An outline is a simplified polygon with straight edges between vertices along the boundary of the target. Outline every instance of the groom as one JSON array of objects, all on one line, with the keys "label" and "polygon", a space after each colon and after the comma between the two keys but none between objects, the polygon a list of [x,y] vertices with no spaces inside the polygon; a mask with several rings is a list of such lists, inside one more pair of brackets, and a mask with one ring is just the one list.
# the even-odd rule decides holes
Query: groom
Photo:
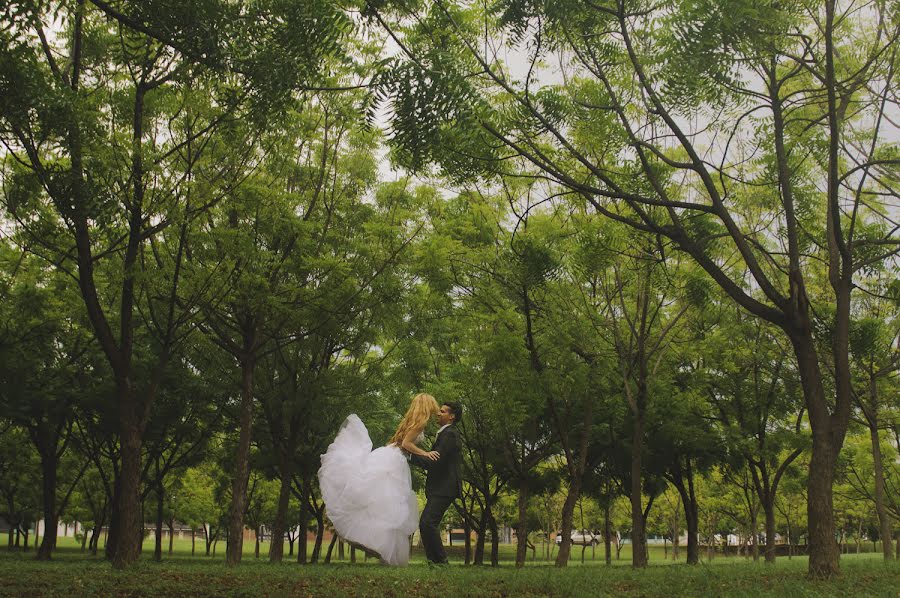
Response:
[{"label": "groom", "polygon": [[420,518],[420,532],[427,559],[432,564],[448,564],[447,558],[439,531],[439,526],[445,512],[457,497],[461,496],[461,478],[460,474],[461,448],[458,432],[455,425],[462,419],[462,407],[457,402],[447,402],[442,405],[438,416],[439,430],[431,450],[439,453],[439,460],[433,461],[418,455],[411,455],[411,462],[427,470],[425,493],[427,501]]}]

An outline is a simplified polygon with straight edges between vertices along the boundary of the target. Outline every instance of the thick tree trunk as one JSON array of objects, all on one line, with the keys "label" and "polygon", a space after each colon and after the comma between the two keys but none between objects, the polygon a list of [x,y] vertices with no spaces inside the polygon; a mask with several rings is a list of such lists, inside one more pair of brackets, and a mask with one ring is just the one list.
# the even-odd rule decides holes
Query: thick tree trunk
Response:
[{"label": "thick tree trunk", "polygon": [[562,537],[555,563],[557,567],[563,567],[567,566],[571,552],[571,536],[575,507],[581,492],[581,475],[576,475],[570,481],[570,486],[565,500],[563,506],[561,516],[561,531]]},{"label": "thick tree trunk", "polygon": [[765,532],[766,536],[765,553],[765,564],[774,564],[776,560],[775,538],[776,532],[774,497],[774,492],[762,502],[765,518]]},{"label": "thick tree trunk", "polygon": [[320,555],[324,537],[324,532],[325,530],[323,513],[324,507],[316,508],[315,517],[317,521],[317,529],[315,542],[311,559],[311,563],[317,563]]},{"label": "thick tree trunk", "polygon": [[833,503],[833,485],[836,459],[844,438],[843,426],[836,433],[835,427],[841,425],[829,411],[823,388],[818,360],[812,339],[808,317],[803,317],[801,332],[790,337],[795,351],[812,433],[812,446],[807,483],[807,508],[809,548],[809,577],[823,579],[833,577],[839,573],[839,549],[835,541],[835,530]]},{"label": "thick tree trunk", "polygon": [[489,525],[491,532],[491,565],[496,568],[499,564],[499,532],[497,522],[489,506]]},{"label": "thick tree trunk", "polygon": [[155,535],[155,543],[153,560],[160,563],[162,559],[162,536],[163,522],[164,500],[164,491],[162,481],[159,479],[157,486],[157,501]]},{"label": "thick tree trunk", "polygon": [[282,562],[284,538],[291,491],[293,472],[293,460],[283,455],[280,469],[281,483],[278,503],[276,515],[272,529],[271,545],[269,553],[269,562],[276,563]]},{"label": "thick tree trunk", "polygon": [[684,468],[682,469],[680,462],[675,463],[672,470],[674,484],[680,496],[684,506],[685,518],[687,526],[687,564],[694,565],[699,563],[700,548],[699,543],[699,502],[696,496],[693,480],[693,472],[690,460],[688,459]]},{"label": "thick tree trunk", "polygon": [[119,531],[120,526],[119,519],[119,500],[121,481],[121,476],[117,467],[114,472],[112,499],[110,507],[110,520],[104,540],[104,548],[105,558],[111,562],[115,551],[115,546]]},{"label": "thick tree trunk", "polygon": [[[229,539],[226,552],[226,565],[235,566],[240,563],[242,555],[244,517],[247,504],[247,488],[249,472],[249,458],[253,403],[253,376],[255,364],[253,357],[246,355],[241,360],[242,386],[242,398],[240,412],[240,424],[239,439],[236,451],[232,483],[232,499],[229,517]],[[244,345],[252,343],[252,339]]]},{"label": "thick tree trunk", "polygon": [[134,401],[129,397],[130,390],[120,391],[119,407],[124,413],[120,413],[121,466],[120,471],[120,482],[118,502],[118,523],[112,558],[112,566],[117,569],[123,569],[134,563],[139,557],[141,549],[143,533],[143,513],[140,492],[142,438],[140,428],[136,418]]},{"label": "thick tree trunk", "polygon": [[102,525],[95,525],[92,531],[88,546],[89,551],[92,556],[96,556],[98,548],[100,532]]},{"label": "thick tree trunk", "polygon": [[45,531],[36,555],[37,560],[50,560],[52,551],[56,544],[58,520],[56,497],[57,475],[57,461],[55,449],[41,450],[43,513],[45,524]]},{"label": "thick tree trunk", "polygon": [[515,567],[520,568],[524,566],[526,560],[527,550],[527,513],[528,487],[526,482],[523,479],[520,483],[517,502],[518,510],[518,515],[516,531],[517,540],[516,561]]},{"label": "thick tree trunk", "polygon": [[337,533],[333,533],[331,540],[330,540],[328,548],[324,559],[323,564],[330,564],[333,552],[334,547],[339,538],[338,537]]},{"label": "thick tree trunk", "polygon": [[809,573],[813,578],[829,578],[839,573],[839,548],[835,540],[833,501],[834,458],[832,452],[833,448],[830,438],[826,435],[813,431],[813,446],[809,469],[807,515],[808,519],[810,552],[809,559]]},{"label": "thick tree trunk", "polygon": [[593,412],[594,402],[589,400],[583,412],[582,427],[579,437],[579,442],[577,450],[574,454],[567,455],[567,459],[574,459],[574,463],[567,463],[570,475],[570,485],[566,500],[563,506],[561,517],[561,528],[563,536],[556,562],[556,567],[563,567],[567,566],[571,551],[571,532],[575,506],[580,496],[587,459],[587,453],[593,419]]},{"label": "thick tree trunk", "polygon": [[297,562],[301,564],[306,564],[308,549],[307,533],[309,518],[308,502],[311,479],[308,476],[303,479],[303,484],[299,497],[300,503],[299,524],[300,530],[298,535]]},{"label": "thick tree trunk", "polygon": [[604,551],[605,563],[607,566],[611,566],[611,525],[610,510],[611,508],[608,500],[603,509],[604,513]]},{"label": "thick tree trunk", "polygon": [[632,441],[631,470],[631,489],[630,496],[632,520],[632,565],[636,568],[641,568],[647,566],[647,546],[644,525],[642,498],[642,461],[643,429],[644,425],[643,414],[640,410],[634,414],[634,427]]},{"label": "thick tree trunk", "polygon": [[173,554],[174,540],[174,518],[168,522],[169,534],[169,539],[168,554],[171,555]]},{"label": "thick tree trunk", "polygon": [[485,541],[485,539],[487,528],[487,513],[483,511],[479,523],[479,527],[474,554],[473,564],[477,566],[483,565]]}]

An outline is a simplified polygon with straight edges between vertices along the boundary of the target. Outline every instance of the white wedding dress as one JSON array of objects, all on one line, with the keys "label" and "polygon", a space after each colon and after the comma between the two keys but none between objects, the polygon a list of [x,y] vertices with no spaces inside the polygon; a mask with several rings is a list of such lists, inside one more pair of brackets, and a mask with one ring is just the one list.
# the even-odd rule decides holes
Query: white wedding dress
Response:
[{"label": "white wedding dress", "polygon": [[372,449],[372,444],[365,426],[356,414],[350,414],[343,423],[335,439],[321,457],[321,466],[318,473],[321,493],[326,506],[327,514],[341,538],[364,546],[377,552],[386,563],[393,565],[406,565],[409,559],[410,535],[418,528],[418,505],[416,495],[412,490],[410,469],[405,455],[399,447],[393,445]]}]

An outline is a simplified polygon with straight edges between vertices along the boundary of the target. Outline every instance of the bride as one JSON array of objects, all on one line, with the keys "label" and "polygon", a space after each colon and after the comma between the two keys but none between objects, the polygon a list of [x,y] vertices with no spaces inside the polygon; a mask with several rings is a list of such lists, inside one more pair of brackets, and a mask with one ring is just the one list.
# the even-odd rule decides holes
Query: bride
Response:
[{"label": "bride", "polygon": [[339,537],[377,552],[383,561],[392,565],[406,565],[409,559],[409,536],[418,528],[418,505],[416,496],[411,487],[411,475],[406,453],[416,454],[435,461],[440,455],[434,451],[425,451],[416,445],[424,439],[424,429],[429,419],[439,413],[438,402],[430,395],[422,393],[415,396],[388,445],[374,450],[366,428],[357,415],[350,414],[343,423],[334,441],[321,457],[321,466],[318,473],[321,492],[330,518]]}]

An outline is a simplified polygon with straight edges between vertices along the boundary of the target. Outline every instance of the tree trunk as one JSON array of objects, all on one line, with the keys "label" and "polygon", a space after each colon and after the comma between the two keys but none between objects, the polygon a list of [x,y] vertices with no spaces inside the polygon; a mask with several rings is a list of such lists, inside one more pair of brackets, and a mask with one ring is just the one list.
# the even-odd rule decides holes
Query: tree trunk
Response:
[{"label": "tree trunk", "polygon": [[812,433],[812,446],[807,483],[807,504],[809,559],[808,573],[811,578],[826,579],[839,574],[839,548],[835,541],[835,530],[833,503],[833,486],[836,458],[843,440],[843,433],[836,434],[825,398],[818,361],[811,335],[809,318],[801,319],[806,324],[799,327],[804,331],[790,336],[796,356]]},{"label": "tree trunk", "polygon": [[870,401],[871,413],[869,413],[869,428],[872,448],[874,471],[874,493],[876,512],[878,517],[880,534],[883,540],[882,544],[883,560],[891,560],[893,556],[891,521],[886,509],[884,497],[884,490],[885,486],[883,464],[878,429],[878,409],[874,375],[870,371]]},{"label": "tree trunk", "polygon": [[191,555],[194,556],[195,554],[195,531],[193,527],[191,527]]},{"label": "tree trunk", "polygon": [[118,536],[119,522],[119,510],[121,478],[118,468],[115,468],[113,474],[113,487],[112,498],[110,508],[110,520],[105,533],[104,540],[104,548],[105,558],[111,562],[115,551],[115,544]]},{"label": "tree trunk", "polygon": [[518,508],[518,515],[516,531],[517,540],[516,561],[515,566],[519,568],[523,567],[526,561],[527,549],[527,514],[528,486],[524,479],[520,481],[517,504]]},{"label": "tree trunk", "polygon": [[311,563],[317,563],[319,558],[324,537],[325,526],[324,525],[324,518],[323,514],[324,506],[316,509],[315,514],[317,522],[317,529],[315,542],[311,559]]},{"label": "tree trunk", "polygon": [[[471,525],[468,519],[468,516],[465,516],[463,526],[465,538],[464,543],[465,552],[464,563],[465,565],[469,565],[472,561],[471,531]],[[898,536],[898,545],[900,545],[900,536]]]},{"label": "tree trunk", "polygon": [[681,468],[681,463],[677,460],[672,469],[673,484],[678,492],[684,506],[685,518],[687,526],[687,564],[692,565],[699,564],[699,555],[700,551],[699,540],[699,502],[696,496],[693,480],[693,472],[690,459],[687,459],[685,467]]},{"label": "tree trunk", "polygon": [[154,555],[153,560],[160,563],[162,559],[162,536],[163,522],[164,500],[164,491],[161,479],[159,479],[157,485],[157,501],[156,518]]},{"label": "tree trunk", "polygon": [[[238,445],[236,449],[235,462],[232,483],[232,500],[229,518],[229,539],[226,550],[226,565],[235,566],[240,563],[242,556],[244,517],[247,504],[247,488],[249,472],[249,458],[253,403],[252,391],[253,387],[253,376],[255,364],[253,357],[245,354],[240,361],[242,377],[242,398],[240,412],[240,428]],[[252,338],[244,344],[252,346]]]},{"label": "tree trunk", "polygon": [[499,564],[499,534],[497,522],[489,506],[488,509],[489,516],[488,520],[492,536],[491,549],[491,565],[496,568]]},{"label": "tree trunk", "polygon": [[323,563],[326,564],[330,564],[333,551],[335,545],[338,540],[338,536],[337,533],[333,533],[332,537],[329,544]]},{"label": "tree trunk", "polygon": [[567,460],[574,459],[573,463],[567,463],[570,476],[570,485],[566,500],[563,506],[561,517],[561,528],[563,536],[556,562],[556,567],[563,567],[567,566],[571,550],[571,532],[575,506],[581,495],[581,491],[587,460],[587,455],[593,416],[594,401],[589,400],[583,411],[578,447],[574,454],[567,454]]},{"label": "tree trunk", "polygon": [[114,538],[112,554],[112,566],[117,569],[123,569],[134,563],[140,556],[143,534],[143,512],[140,494],[142,436],[135,412],[136,406],[126,382],[119,383],[126,387],[119,390],[121,467],[119,473],[118,519]]},{"label": "tree trunk", "polygon": [[88,545],[89,552],[92,556],[96,556],[98,548],[99,543],[99,539],[102,525],[95,525],[92,530],[90,539]]},{"label": "tree trunk", "polygon": [[567,566],[571,551],[571,536],[575,506],[580,496],[581,484],[581,475],[575,475],[570,481],[570,486],[563,507],[561,515],[561,531],[562,537],[556,559],[555,563],[557,567],[563,567]]},{"label": "tree trunk", "polygon": [[273,523],[272,531],[271,544],[269,554],[269,561],[273,563],[278,563],[282,561],[283,555],[283,547],[287,516],[289,505],[293,475],[293,460],[284,454],[280,467],[281,483],[277,510],[275,519]]},{"label": "tree trunk", "polygon": [[255,559],[259,559],[260,549],[260,528],[254,528],[255,545],[254,554]]},{"label": "tree trunk", "polygon": [[168,522],[168,526],[170,534],[169,537],[169,541],[168,554],[171,555],[173,554],[174,536],[174,518]]},{"label": "tree trunk", "polygon": [[299,498],[300,502],[299,524],[300,530],[298,535],[297,558],[298,563],[303,564],[307,564],[308,542],[307,536],[308,530],[309,515],[308,504],[311,479],[307,476],[303,480]]},{"label": "tree trunk", "polygon": [[759,558],[758,533],[758,504],[751,507],[751,555],[754,562],[758,562]]},{"label": "tree trunk", "polygon": [[644,525],[642,497],[642,462],[643,428],[644,424],[642,410],[638,409],[634,416],[634,427],[632,441],[631,470],[631,488],[630,497],[632,517],[632,565],[636,568],[641,568],[647,566],[647,546]]},{"label": "tree trunk", "polygon": [[839,573],[839,548],[835,541],[835,532],[832,489],[834,476],[834,463],[830,439],[814,432],[813,437],[813,448],[809,467],[807,512],[809,528],[809,569],[811,577],[822,578],[829,578]]},{"label": "tree trunk", "polygon": [[611,507],[608,501],[604,506],[604,549],[605,563],[607,566],[611,566],[611,526],[610,511]]},{"label": "tree trunk", "polygon": [[479,523],[479,529],[477,535],[473,564],[477,566],[483,565],[486,530],[487,530],[487,514],[483,510]]},{"label": "tree trunk", "polygon": [[57,462],[55,449],[41,450],[43,513],[45,524],[45,531],[36,556],[37,560],[50,560],[52,551],[56,543],[58,520],[58,514],[56,508]]},{"label": "tree trunk", "polygon": [[766,536],[765,555],[765,564],[774,564],[776,561],[776,550],[775,546],[776,524],[775,520],[774,491],[763,502],[763,508],[765,516],[765,532]]}]

